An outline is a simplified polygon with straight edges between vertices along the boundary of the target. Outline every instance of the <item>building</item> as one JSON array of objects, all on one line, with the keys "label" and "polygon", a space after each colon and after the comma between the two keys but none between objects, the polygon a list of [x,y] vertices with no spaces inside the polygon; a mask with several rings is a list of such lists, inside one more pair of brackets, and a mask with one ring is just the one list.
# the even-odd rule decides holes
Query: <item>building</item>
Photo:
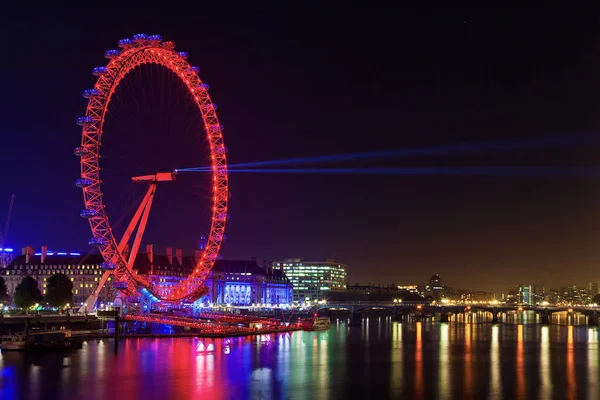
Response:
[{"label": "building", "polygon": [[35,253],[32,247],[24,248],[21,255],[15,257],[9,265],[1,272],[6,283],[9,295],[13,297],[15,289],[24,277],[29,276],[35,279],[42,294],[46,294],[46,282],[49,277],[57,273],[62,273],[69,277],[73,283],[73,297],[74,305],[80,305],[91,295],[96,288],[104,271],[100,268],[100,264],[104,261],[101,255],[82,255],[77,252],[66,252],[48,251],[47,247],[43,246],[42,251]]},{"label": "building", "polygon": [[535,296],[534,292],[533,287],[532,285],[519,285],[518,288],[519,295],[518,296],[518,302],[521,304],[530,305],[534,305],[535,303]]},{"label": "building", "polygon": [[8,247],[2,248],[0,246],[0,268],[4,268],[12,262],[13,256],[13,249]]},{"label": "building", "polygon": [[429,284],[427,287],[427,295],[432,297],[434,301],[435,300],[440,300],[444,295],[444,287],[440,278],[439,274],[434,274],[430,279]]},{"label": "building", "polygon": [[[217,260],[206,281],[210,293],[197,302],[208,304],[226,304],[240,306],[256,304],[275,305],[292,304],[292,286],[282,270],[260,268],[255,261],[233,260]],[[40,291],[45,294],[46,280],[55,273],[62,273],[70,277],[73,284],[74,305],[82,305],[97,287],[104,271],[100,266],[104,260],[100,254],[85,255],[75,252],[58,252],[50,251],[44,246],[41,252],[35,254],[32,247],[24,248],[22,254],[13,260],[2,273],[7,285],[9,295],[13,297],[15,288],[25,276],[30,276],[37,280]],[[188,276],[194,267],[198,253],[193,256],[183,256],[181,250],[168,248],[165,255],[154,254],[152,245],[148,245],[145,253],[138,253],[133,267],[136,272],[146,277],[158,288],[159,294],[164,292],[166,288],[180,282]],[[114,301],[115,290],[109,282],[101,291],[99,301]]]},{"label": "building", "polygon": [[315,261],[296,259],[285,259],[284,261],[272,261],[273,270],[283,270],[293,286],[293,300],[299,303],[303,303],[326,299],[330,292],[346,292],[347,266],[331,259],[319,260]]},{"label": "building", "polygon": [[[197,301],[198,305],[202,304],[207,305],[211,304],[220,305],[245,306],[259,305],[275,306],[291,304],[293,294],[292,285],[281,269],[260,268],[255,260],[217,260],[207,278],[205,284],[209,289],[209,293]],[[152,246],[148,245],[145,253],[139,253],[134,264],[134,269],[144,276],[148,276],[150,281],[158,288],[159,294],[163,294],[167,288],[180,282],[188,276],[196,266],[197,261],[201,255],[201,251],[192,256],[183,256],[181,249],[176,249],[174,257],[172,248],[167,248],[167,255],[154,254]]]}]

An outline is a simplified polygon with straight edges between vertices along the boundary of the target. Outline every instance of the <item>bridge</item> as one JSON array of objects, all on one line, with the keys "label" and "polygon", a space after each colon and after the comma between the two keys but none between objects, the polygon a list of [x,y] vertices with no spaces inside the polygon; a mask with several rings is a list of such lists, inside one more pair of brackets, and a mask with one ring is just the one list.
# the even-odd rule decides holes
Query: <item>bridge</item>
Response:
[{"label": "bridge", "polygon": [[460,315],[468,316],[479,313],[489,314],[492,323],[501,323],[504,318],[500,318],[503,314],[533,311],[539,318],[539,322],[543,324],[549,324],[554,313],[566,313],[571,316],[577,314],[586,316],[587,324],[591,326],[600,326],[600,307],[570,306],[547,306],[492,304],[441,304],[426,302],[358,301],[355,302],[330,302],[312,307],[315,312],[324,311],[346,310],[351,313],[351,320],[355,322],[362,317],[362,313],[369,310],[388,310],[396,320],[401,321],[412,316],[417,319],[438,316],[440,322],[448,322],[451,316]]}]

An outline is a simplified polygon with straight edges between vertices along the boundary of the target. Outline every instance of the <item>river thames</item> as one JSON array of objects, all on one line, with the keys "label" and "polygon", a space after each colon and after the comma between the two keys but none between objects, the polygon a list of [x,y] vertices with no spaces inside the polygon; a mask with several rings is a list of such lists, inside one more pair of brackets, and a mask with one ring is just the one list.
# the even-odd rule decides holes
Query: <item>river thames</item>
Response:
[{"label": "river thames", "polygon": [[366,319],[362,327],[348,327],[344,321],[333,321],[329,332],[298,332],[227,339],[174,338],[170,339],[121,339],[116,347],[113,339],[84,342],[83,349],[70,353],[53,353],[42,355],[28,355],[17,352],[3,352],[0,356],[0,399],[127,399],[297,399],[378,398],[429,399],[600,399],[599,329],[582,326],[569,326],[529,324],[478,324],[413,322],[397,323],[386,317]]}]

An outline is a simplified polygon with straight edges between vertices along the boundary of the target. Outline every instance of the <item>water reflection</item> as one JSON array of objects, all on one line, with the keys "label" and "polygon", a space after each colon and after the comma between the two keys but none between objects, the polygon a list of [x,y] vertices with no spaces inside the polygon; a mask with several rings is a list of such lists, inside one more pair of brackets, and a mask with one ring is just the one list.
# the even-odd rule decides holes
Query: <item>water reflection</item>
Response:
[{"label": "water reflection", "polygon": [[585,327],[472,323],[393,322],[383,318],[365,322],[363,328],[347,327],[345,322],[334,324],[329,332],[299,332],[226,339],[123,339],[116,354],[112,340],[86,342],[83,349],[74,353],[54,354],[35,357],[17,353],[0,353],[0,399],[90,399],[185,398],[200,397],[209,399],[252,398],[425,398],[440,399],[567,398],[600,399],[598,330]]},{"label": "water reflection", "polygon": [[404,364],[403,341],[403,323],[397,323],[392,326],[391,366],[390,370],[391,374],[390,385],[390,397],[395,398],[399,398],[403,392]]},{"label": "water reflection", "polygon": [[517,329],[516,358],[516,366],[515,370],[516,374],[516,397],[524,398],[526,394],[526,382],[524,356],[524,335],[523,330],[524,328],[522,324],[518,324]]},{"label": "water reflection", "polygon": [[450,376],[451,359],[450,356],[449,323],[443,323],[440,328],[440,338],[439,361],[438,367],[439,371],[438,388],[439,399],[450,399],[452,396],[452,388]]},{"label": "water reflection", "polygon": [[594,329],[588,329],[587,359],[587,390],[589,399],[596,399],[600,398],[600,391],[598,381],[598,370],[599,366],[598,359],[598,342],[597,331]]},{"label": "water reflection", "polygon": [[503,397],[502,393],[501,376],[500,350],[499,339],[499,325],[492,326],[492,332],[490,350],[490,388],[489,399],[502,399]]},{"label": "water reflection", "polygon": [[416,322],[416,333],[415,354],[414,358],[415,362],[415,373],[414,390],[415,398],[423,398],[423,370],[422,337],[422,322],[418,321],[420,322]]},{"label": "water reflection", "polygon": [[550,362],[550,334],[548,326],[542,326],[541,329],[540,364],[540,371],[541,393],[541,399],[552,398],[552,372]]},{"label": "water reflection", "polygon": [[575,357],[574,350],[574,346],[573,331],[574,327],[572,325],[567,327],[568,331],[567,338],[567,366],[566,371],[567,383],[566,398],[574,400],[577,396],[576,377],[575,365],[574,358]]}]

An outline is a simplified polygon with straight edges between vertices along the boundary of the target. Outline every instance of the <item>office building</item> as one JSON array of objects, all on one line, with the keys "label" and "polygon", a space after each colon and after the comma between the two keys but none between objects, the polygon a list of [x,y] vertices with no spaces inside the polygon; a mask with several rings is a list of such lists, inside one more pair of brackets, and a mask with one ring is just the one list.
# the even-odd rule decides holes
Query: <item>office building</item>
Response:
[{"label": "office building", "polygon": [[347,271],[347,266],[343,264],[330,259],[311,261],[312,260],[290,259],[285,259],[284,261],[272,261],[273,270],[282,270],[288,278],[293,286],[293,298],[295,302],[302,303],[307,303],[327,299],[330,292],[341,292],[346,291]]}]

